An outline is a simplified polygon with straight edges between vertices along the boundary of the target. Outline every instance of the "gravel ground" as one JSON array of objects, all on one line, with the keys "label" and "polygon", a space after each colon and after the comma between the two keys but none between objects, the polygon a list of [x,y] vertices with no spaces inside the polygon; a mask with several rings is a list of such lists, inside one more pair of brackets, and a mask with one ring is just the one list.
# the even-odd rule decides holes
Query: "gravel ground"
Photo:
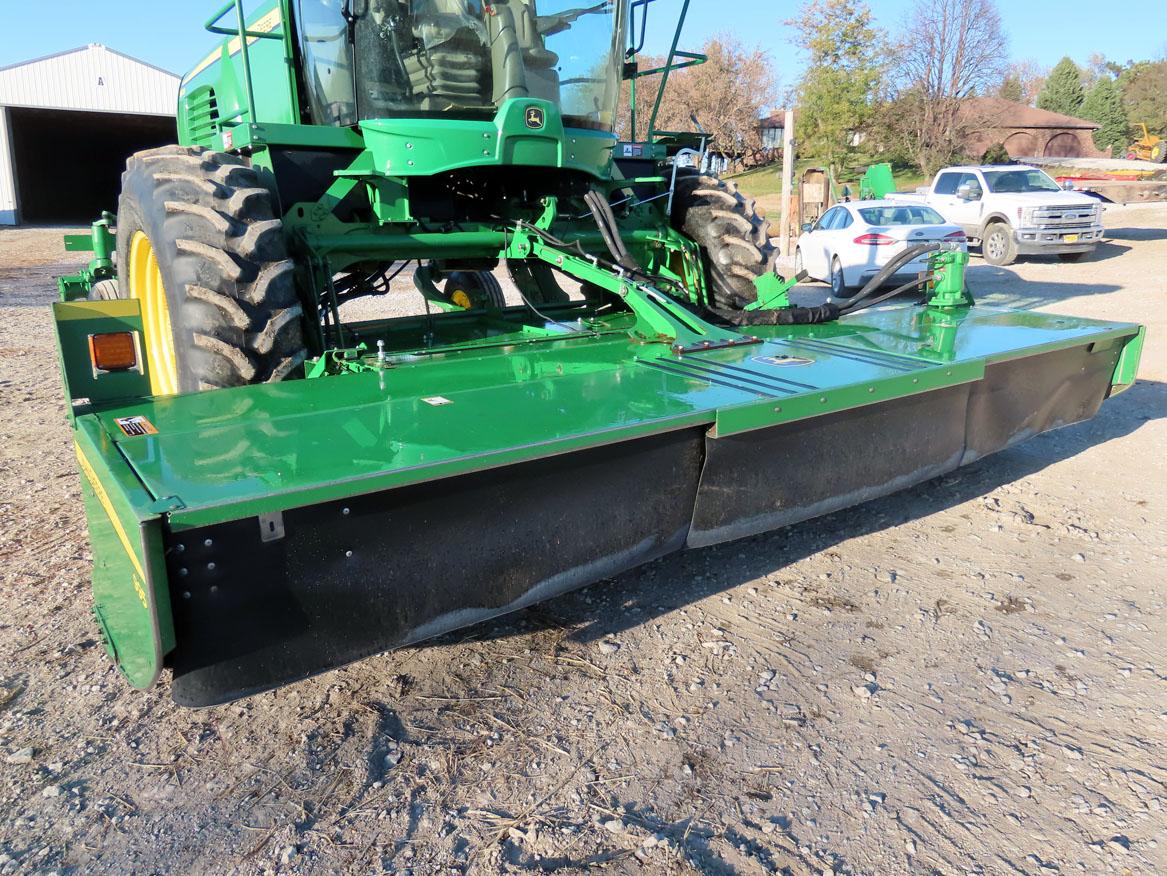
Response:
[{"label": "gravel ground", "polygon": [[511,617],[226,707],[196,712],[175,708],[164,686],[144,694],[127,689],[105,657],[90,616],[88,547],[55,364],[48,309],[55,275],[71,264],[55,230],[0,231],[0,690],[0,873],[472,873],[564,872],[754,874],[1167,873],[1167,615],[1165,611],[1167,374],[1162,266],[1167,263],[1167,206],[1109,209],[1110,242],[1080,264],[1032,261],[999,270],[976,263],[969,281],[981,299],[1074,314],[1146,321],[1152,331],[1139,383],[1087,424],[1063,429],[896,496],[765,536],[675,556]]}]

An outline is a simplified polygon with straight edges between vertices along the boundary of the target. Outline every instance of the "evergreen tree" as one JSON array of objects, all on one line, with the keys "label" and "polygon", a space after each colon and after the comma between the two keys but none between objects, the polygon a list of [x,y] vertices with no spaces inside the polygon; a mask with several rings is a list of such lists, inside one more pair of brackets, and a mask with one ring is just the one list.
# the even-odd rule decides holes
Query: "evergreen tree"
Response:
[{"label": "evergreen tree", "polygon": [[1085,98],[1080,69],[1069,57],[1064,57],[1052,70],[1037,100],[1037,107],[1046,110],[1071,116],[1079,115]]},{"label": "evergreen tree", "polygon": [[1082,117],[1097,122],[1102,126],[1093,135],[1095,144],[1100,150],[1114,146],[1112,154],[1123,155],[1129,144],[1129,121],[1120,91],[1114,80],[1107,76],[1102,76],[1086,96],[1081,109]]},{"label": "evergreen tree", "polygon": [[1009,74],[1002,82],[998,90],[998,96],[1006,100],[1017,102],[1024,102],[1024,96],[1023,84],[1019,76],[1015,74]]},{"label": "evergreen tree", "polygon": [[801,153],[825,160],[832,169],[839,170],[854,150],[860,133],[874,112],[874,96],[878,90],[882,75],[883,34],[874,26],[870,9],[864,0],[808,0],[801,9],[799,17],[788,22],[798,33],[809,63],[797,89],[799,112],[796,117],[796,133]]}]

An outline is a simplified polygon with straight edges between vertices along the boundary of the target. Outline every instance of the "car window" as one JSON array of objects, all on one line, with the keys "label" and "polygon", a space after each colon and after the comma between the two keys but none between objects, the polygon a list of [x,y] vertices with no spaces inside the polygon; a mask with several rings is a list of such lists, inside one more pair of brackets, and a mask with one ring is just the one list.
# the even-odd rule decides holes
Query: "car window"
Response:
[{"label": "car window", "polygon": [[944,224],[944,219],[940,214],[931,208],[924,206],[904,206],[865,207],[858,211],[863,221],[869,225],[876,226],[902,226]]},{"label": "car window", "polygon": [[833,230],[841,230],[850,227],[854,222],[854,218],[849,210],[845,208],[839,208],[839,215],[834,225]]},{"label": "car window", "polygon": [[935,193],[942,195],[955,195],[957,189],[960,181],[963,175],[957,172],[949,172],[947,173],[942,173],[938,178],[935,185]]},{"label": "car window", "polygon": [[833,224],[837,218],[839,211],[839,207],[829,209],[818,221],[813,230],[832,230]]},{"label": "car window", "polygon": [[1039,170],[1011,170],[1009,171],[991,171],[985,173],[986,182],[990,190],[995,193],[1015,193],[1060,191],[1058,184],[1044,172]]}]

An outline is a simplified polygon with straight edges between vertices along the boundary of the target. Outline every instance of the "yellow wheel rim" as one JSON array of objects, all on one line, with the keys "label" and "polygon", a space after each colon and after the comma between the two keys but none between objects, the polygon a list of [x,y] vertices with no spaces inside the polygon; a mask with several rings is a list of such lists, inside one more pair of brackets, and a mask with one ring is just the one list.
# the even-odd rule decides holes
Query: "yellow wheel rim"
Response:
[{"label": "yellow wheel rim", "polygon": [[132,236],[128,264],[129,297],[140,301],[143,325],[144,345],[153,395],[171,395],[178,393],[178,371],[175,356],[173,331],[162,276],[152,244],[144,232],[138,231]]},{"label": "yellow wheel rim", "polygon": [[458,307],[468,310],[472,308],[472,302],[467,292],[459,288],[450,295],[450,300]]}]

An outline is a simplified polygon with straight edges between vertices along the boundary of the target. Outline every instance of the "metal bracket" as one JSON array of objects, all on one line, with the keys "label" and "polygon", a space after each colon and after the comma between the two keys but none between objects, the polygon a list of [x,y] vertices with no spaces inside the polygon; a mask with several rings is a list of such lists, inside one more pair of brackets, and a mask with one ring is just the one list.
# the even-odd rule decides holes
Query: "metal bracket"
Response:
[{"label": "metal bracket", "polygon": [[266,543],[283,539],[285,536],[285,531],[282,511],[278,511],[259,515],[258,519],[260,530],[261,541]]}]

